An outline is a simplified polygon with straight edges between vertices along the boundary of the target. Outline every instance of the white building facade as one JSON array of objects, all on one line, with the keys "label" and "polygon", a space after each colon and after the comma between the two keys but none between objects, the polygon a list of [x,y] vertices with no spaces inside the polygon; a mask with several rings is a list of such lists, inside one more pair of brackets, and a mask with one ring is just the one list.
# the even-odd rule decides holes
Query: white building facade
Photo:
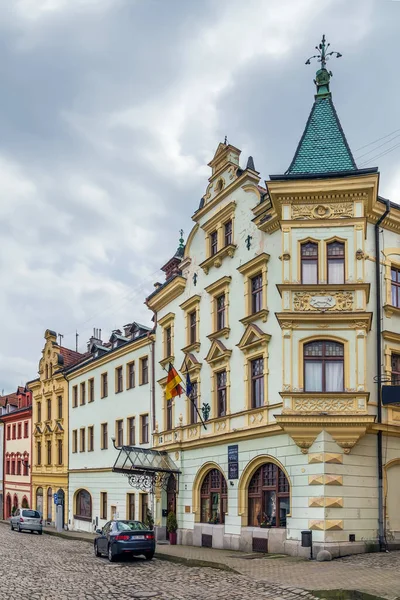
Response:
[{"label": "white building facade", "polygon": [[128,477],[113,471],[113,467],[123,446],[146,448],[150,447],[152,411],[151,363],[154,338],[147,327],[134,323],[126,326],[123,335],[120,330],[113,332],[109,342],[104,343],[99,339],[92,338],[90,346],[91,357],[67,372],[69,391],[69,529],[92,532],[102,527],[111,519],[133,519],[146,520],[148,511],[152,511],[152,497],[150,493],[134,488],[129,484]]},{"label": "white building facade", "polygon": [[[211,175],[184,250],[182,243],[175,256],[163,267],[167,279],[146,301],[156,316],[156,427],[153,439],[154,449],[166,450],[180,471],[175,499],[180,543],[248,551],[258,550],[308,556],[309,549],[301,546],[302,530],[311,531],[315,548],[327,548],[333,556],[368,550],[384,543],[400,543],[400,523],[397,510],[400,491],[400,407],[392,404],[379,409],[377,377],[383,382],[400,385],[400,209],[379,197],[377,169],[358,170],[340,126],[329,91],[329,74],[322,73],[328,82],[317,73],[317,96],[306,128],[289,170],[284,175],[274,176],[263,187],[251,157],[243,169],[239,163],[240,151],[232,145],[220,144],[210,164]],[[191,400],[184,395],[168,402],[165,398],[165,367],[170,363],[192,382]],[[157,497],[156,525],[165,527],[165,509],[172,504],[163,491]],[[381,300],[377,306],[375,230],[379,222],[378,277]],[[208,418],[204,428],[194,407]],[[378,337],[382,347],[377,359]]]}]

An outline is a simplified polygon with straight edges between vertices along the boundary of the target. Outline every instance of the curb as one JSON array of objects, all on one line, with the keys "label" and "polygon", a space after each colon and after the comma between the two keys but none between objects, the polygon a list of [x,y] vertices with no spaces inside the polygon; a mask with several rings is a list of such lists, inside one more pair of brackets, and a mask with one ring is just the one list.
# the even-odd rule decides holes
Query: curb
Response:
[{"label": "curb", "polygon": [[[157,559],[178,564],[182,564],[188,567],[206,567],[233,573],[239,573],[235,570],[224,563],[213,562],[200,559],[194,559],[161,553],[156,551],[154,555]],[[73,541],[81,541],[92,544],[94,540],[89,538],[77,535],[72,536],[67,533],[63,533],[43,528],[43,534],[45,534]],[[5,525],[9,525],[10,522],[2,520],[0,524]]]}]

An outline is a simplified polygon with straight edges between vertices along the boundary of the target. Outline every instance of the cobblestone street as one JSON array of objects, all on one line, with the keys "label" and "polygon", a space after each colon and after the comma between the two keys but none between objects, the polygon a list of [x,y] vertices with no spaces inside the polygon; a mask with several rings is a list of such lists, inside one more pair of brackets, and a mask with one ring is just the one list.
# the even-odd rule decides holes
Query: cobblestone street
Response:
[{"label": "cobblestone street", "polygon": [[72,541],[46,535],[12,532],[7,526],[0,526],[0,533],[0,596],[1,600],[19,599],[42,600],[89,600],[114,598],[120,600],[151,598],[162,600],[194,600],[203,599],[234,600],[263,599],[296,600],[305,597],[262,582],[252,582],[248,577],[215,569],[188,567],[154,559],[151,563],[140,559],[126,560],[110,564],[107,559],[95,558],[91,544],[84,542]]}]

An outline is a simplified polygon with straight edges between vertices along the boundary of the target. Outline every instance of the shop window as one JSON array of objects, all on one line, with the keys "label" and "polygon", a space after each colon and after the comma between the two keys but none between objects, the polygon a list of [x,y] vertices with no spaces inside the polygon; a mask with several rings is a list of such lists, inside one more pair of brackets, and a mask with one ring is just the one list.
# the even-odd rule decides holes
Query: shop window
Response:
[{"label": "shop window", "polygon": [[90,494],[86,490],[82,489],[77,492],[76,499],[75,514],[75,518],[83,520],[87,520],[90,521],[92,516],[92,502]]},{"label": "shop window", "polygon": [[266,463],[257,470],[252,477],[248,489],[248,525],[255,527],[286,527],[287,523],[287,515],[290,511],[290,492],[289,483],[284,472],[275,463]]},{"label": "shop window", "polygon": [[222,473],[217,469],[211,469],[206,475],[203,481],[200,492],[201,500],[201,522],[206,523],[219,524],[225,522],[225,515],[228,509],[227,502],[228,502],[227,483]]}]

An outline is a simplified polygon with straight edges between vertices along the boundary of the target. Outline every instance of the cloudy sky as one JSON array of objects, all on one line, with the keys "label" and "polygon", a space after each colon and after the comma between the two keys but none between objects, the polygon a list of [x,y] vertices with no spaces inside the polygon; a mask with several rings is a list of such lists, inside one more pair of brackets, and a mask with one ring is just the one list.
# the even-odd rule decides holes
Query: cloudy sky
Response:
[{"label": "cloudy sky", "polygon": [[381,195],[400,201],[400,147],[374,160],[376,156],[400,143],[398,52],[400,2],[363,0],[111,0],[4,0],[0,1],[0,328],[0,393],[14,391],[16,386],[36,376],[46,327],[64,334],[63,343],[73,348],[77,329],[82,351],[94,326],[106,332],[133,320],[150,323],[150,314],[142,302],[160,276],[158,269],[177,247],[179,228],[190,231],[192,215],[203,195],[209,174],[206,166],[223,136],[242,150],[242,163],[251,154],[263,178],[287,169],[313,103],[315,68],[304,65],[323,33],[344,58],[331,61],[333,98],[349,142],[359,165],[381,167]]}]

